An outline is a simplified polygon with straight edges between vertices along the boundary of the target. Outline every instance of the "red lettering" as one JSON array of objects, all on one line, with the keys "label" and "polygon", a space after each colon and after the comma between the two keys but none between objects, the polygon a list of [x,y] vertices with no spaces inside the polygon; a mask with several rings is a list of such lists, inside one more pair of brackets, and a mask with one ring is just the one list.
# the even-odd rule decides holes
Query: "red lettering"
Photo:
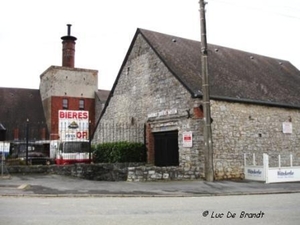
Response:
[{"label": "red lettering", "polygon": [[184,136],[184,140],[189,141],[191,140],[191,136]]},{"label": "red lettering", "polygon": [[76,137],[79,139],[88,139],[88,132],[86,131],[82,131],[84,132],[78,132],[76,133]]},{"label": "red lettering", "polygon": [[88,112],[83,112],[83,119],[88,119]]},{"label": "red lettering", "polygon": [[64,118],[64,112],[63,111],[59,111],[59,118]]},{"label": "red lettering", "polygon": [[59,118],[62,119],[88,119],[88,111],[59,111]]}]

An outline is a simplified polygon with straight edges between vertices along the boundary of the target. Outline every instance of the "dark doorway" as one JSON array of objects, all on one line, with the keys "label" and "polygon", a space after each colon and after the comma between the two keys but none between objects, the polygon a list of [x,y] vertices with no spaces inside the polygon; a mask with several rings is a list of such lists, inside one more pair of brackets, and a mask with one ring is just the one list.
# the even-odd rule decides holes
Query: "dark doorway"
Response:
[{"label": "dark doorway", "polygon": [[179,161],[178,140],[178,131],[171,131],[167,132],[164,132],[154,133],[154,143],[155,161],[155,165],[158,166],[177,166],[179,165]]},{"label": "dark doorway", "polygon": [[0,122],[0,141],[5,141],[6,140],[5,136],[6,138],[6,129]]}]

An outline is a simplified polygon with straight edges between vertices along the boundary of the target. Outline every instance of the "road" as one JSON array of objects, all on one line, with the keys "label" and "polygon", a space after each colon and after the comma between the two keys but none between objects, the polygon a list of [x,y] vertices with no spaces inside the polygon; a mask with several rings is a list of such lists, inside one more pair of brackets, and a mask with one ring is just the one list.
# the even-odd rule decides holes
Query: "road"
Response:
[{"label": "road", "polygon": [[96,198],[88,197],[10,197],[0,197],[0,224],[11,225],[46,225],[50,224],[63,225],[76,225],[107,224],[111,225],[118,224],[136,224],[140,225],[159,224],[186,224],[217,224],[228,225],[237,224],[274,225],[278,224],[293,225],[299,224],[300,220],[300,193],[294,194],[256,195],[222,196],[200,197],[100,197]]}]

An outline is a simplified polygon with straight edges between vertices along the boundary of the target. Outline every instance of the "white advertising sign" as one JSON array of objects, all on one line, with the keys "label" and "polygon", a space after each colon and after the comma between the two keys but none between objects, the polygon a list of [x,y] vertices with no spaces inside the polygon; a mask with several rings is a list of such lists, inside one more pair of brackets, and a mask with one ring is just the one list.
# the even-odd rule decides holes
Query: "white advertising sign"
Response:
[{"label": "white advertising sign", "polygon": [[267,183],[282,182],[289,182],[300,181],[300,167],[283,167],[281,168],[269,168],[268,173],[268,178]]},{"label": "white advertising sign", "polygon": [[4,157],[7,156],[9,154],[10,144],[11,143],[7,142],[0,141],[0,155],[2,155],[2,159],[6,158]]},{"label": "white advertising sign", "polygon": [[193,146],[193,142],[192,133],[191,131],[187,132],[183,132],[183,147],[191,147]]},{"label": "white advertising sign", "polygon": [[246,166],[245,169],[245,179],[260,181],[265,181],[265,173],[264,168],[262,165],[261,167],[257,166]]},{"label": "white advertising sign", "polygon": [[59,110],[58,114],[59,120],[59,128],[58,126],[59,132],[60,140],[74,140],[78,141],[87,140],[89,139],[89,112],[87,111],[63,110]]},{"label": "white advertising sign", "polygon": [[9,153],[10,143],[8,142],[4,142],[0,141],[0,152],[3,153],[1,152],[8,153]]}]

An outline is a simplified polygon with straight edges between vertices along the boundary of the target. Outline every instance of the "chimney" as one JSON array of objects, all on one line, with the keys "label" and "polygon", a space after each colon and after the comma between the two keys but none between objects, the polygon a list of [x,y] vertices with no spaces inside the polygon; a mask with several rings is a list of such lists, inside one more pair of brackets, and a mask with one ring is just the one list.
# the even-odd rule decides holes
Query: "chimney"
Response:
[{"label": "chimney", "polygon": [[71,24],[67,24],[68,28],[68,32],[67,36],[64,36],[60,38],[63,40],[62,45],[63,43],[62,56],[62,65],[63,67],[67,67],[74,68],[75,56],[75,41],[78,39],[75,37],[71,36]]}]

